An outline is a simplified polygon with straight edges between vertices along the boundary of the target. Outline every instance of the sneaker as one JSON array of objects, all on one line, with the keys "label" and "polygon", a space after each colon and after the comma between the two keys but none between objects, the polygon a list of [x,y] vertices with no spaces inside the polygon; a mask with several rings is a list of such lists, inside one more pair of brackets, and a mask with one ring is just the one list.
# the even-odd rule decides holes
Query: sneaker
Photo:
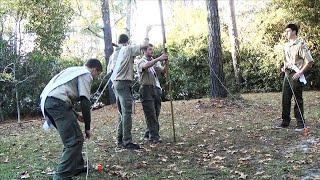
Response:
[{"label": "sneaker", "polygon": [[137,144],[131,143],[127,143],[129,144],[123,145],[121,146],[126,149],[130,149],[134,150],[137,149],[141,149],[139,145]]},{"label": "sneaker", "polygon": [[281,123],[281,124],[276,126],[275,128],[278,129],[288,128],[290,126],[287,124]]},{"label": "sneaker", "polygon": [[304,127],[298,126],[297,126],[294,131],[297,132],[302,132],[304,129]]}]

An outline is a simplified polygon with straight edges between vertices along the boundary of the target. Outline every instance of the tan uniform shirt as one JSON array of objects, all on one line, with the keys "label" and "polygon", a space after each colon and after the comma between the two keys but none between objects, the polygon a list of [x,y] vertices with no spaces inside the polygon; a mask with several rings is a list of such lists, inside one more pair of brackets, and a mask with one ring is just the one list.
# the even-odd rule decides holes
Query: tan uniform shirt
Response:
[{"label": "tan uniform shirt", "polygon": [[109,60],[107,68],[107,74],[111,72],[112,71],[113,71],[115,65],[118,57],[119,52],[122,46],[118,46],[120,47],[116,47],[114,51],[110,57]]},{"label": "tan uniform shirt", "polygon": [[[131,45],[123,46],[120,50],[119,52],[117,61],[120,61],[121,63],[117,72],[116,73],[115,79],[116,81],[123,80],[128,80],[133,81],[134,71],[133,72],[134,60],[135,56],[139,55],[140,54],[140,50],[142,46],[147,46],[149,42],[149,38],[148,40],[147,37],[142,45]],[[121,57],[122,59],[119,58]]]},{"label": "tan uniform shirt", "polygon": [[93,79],[91,75],[92,74],[87,73],[77,77],[66,83],[59,86],[51,91],[48,95],[49,98],[49,96],[57,98],[62,100],[70,104],[72,104],[77,101],[78,101],[81,96],[85,96],[89,101],[90,99],[90,92]]},{"label": "tan uniform shirt", "polygon": [[302,69],[303,66],[308,63],[314,61],[306,44],[301,40],[298,39],[293,42],[289,42],[285,44],[284,52],[285,54],[288,58],[285,58],[285,68],[291,67],[291,65],[295,65],[300,69]]},{"label": "tan uniform shirt", "polygon": [[151,85],[156,86],[160,88],[161,88],[160,85],[159,81],[158,76],[163,70],[164,69],[160,62],[159,61],[151,67],[147,69],[143,69],[142,67],[148,62],[148,60],[146,56],[144,56],[139,60],[138,65],[139,80],[141,85]]}]

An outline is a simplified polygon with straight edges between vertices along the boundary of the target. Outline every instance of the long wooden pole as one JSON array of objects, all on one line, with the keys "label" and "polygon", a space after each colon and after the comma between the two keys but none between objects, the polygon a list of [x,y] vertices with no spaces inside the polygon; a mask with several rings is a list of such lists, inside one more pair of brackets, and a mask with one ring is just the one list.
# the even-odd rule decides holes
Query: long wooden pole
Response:
[{"label": "long wooden pole", "polygon": [[[175,129],[174,117],[173,108],[172,95],[171,82],[169,72],[169,61],[166,61],[166,79],[168,86],[169,97],[170,101],[171,115],[172,122],[173,134],[173,138],[174,142],[176,142]],[[163,40],[163,47],[165,52],[167,53],[166,44],[166,40],[165,29],[163,15],[162,0],[159,0],[160,15],[161,21],[162,32]]]}]

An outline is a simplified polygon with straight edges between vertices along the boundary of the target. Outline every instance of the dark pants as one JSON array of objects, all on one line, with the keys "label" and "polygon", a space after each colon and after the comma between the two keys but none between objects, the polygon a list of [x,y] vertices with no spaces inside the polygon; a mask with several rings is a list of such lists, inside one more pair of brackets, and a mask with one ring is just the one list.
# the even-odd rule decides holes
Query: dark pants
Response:
[{"label": "dark pants", "polygon": [[122,142],[124,146],[132,142],[132,136],[131,132],[132,128],[132,105],[133,99],[132,94],[132,90],[131,85],[132,87],[132,81],[128,81],[122,80],[124,81],[114,81],[114,88],[116,96],[119,113],[118,132],[117,136],[118,142]]},{"label": "dark pants", "polygon": [[[290,73],[286,72],[286,76],[284,78],[283,84],[282,103],[282,118],[283,122],[281,122],[285,125],[289,125],[291,120],[290,115],[291,105],[291,101],[294,91],[294,96],[296,97],[294,109],[294,115],[297,121],[297,126],[299,127],[303,127],[303,97],[302,99],[303,84],[298,80],[293,80],[292,76],[294,75],[294,72]],[[301,109],[301,114],[300,112]]]},{"label": "dark pants", "polygon": [[61,138],[62,142],[64,146],[63,151],[61,158],[60,163],[57,168],[57,171],[53,178],[54,180],[67,179],[71,179],[71,177],[78,173],[82,170],[84,166],[84,162],[82,154],[82,150],[83,146],[84,138],[79,125],[77,121],[77,117],[69,104],[61,100],[55,98],[47,97],[45,104],[45,111],[50,120],[55,124]]},{"label": "dark pants", "polygon": [[149,138],[151,140],[158,140],[160,139],[159,130],[159,117],[161,106],[161,89],[157,87],[153,86],[144,85],[140,87],[140,90],[141,100],[142,104],[144,113],[147,126],[147,129],[145,134],[145,138]]}]

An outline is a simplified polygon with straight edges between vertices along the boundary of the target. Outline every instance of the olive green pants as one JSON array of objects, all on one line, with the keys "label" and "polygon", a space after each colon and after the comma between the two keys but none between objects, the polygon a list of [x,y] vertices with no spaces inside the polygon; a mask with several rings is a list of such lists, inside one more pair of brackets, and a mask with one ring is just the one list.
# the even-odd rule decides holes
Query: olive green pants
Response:
[{"label": "olive green pants", "polygon": [[71,177],[80,172],[84,167],[84,162],[82,154],[82,150],[83,146],[84,138],[79,125],[77,121],[77,118],[73,111],[71,106],[67,103],[61,100],[51,97],[47,97],[45,104],[45,111],[50,120],[54,122],[61,138],[62,142],[64,146],[62,155],[60,161],[53,179],[55,180],[66,179],[71,179]]},{"label": "olive green pants", "polygon": [[159,117],[161,106],[161,89],[157,87],[153,86],[144,85],[140,87],[140,95],[144,113],[147,126],[147,129],[145,133],[145,138],[147,138],[151,140],[158,140],[160,139],[159,130]]},{"label": "olive green pants", "polygon": [[132,91],[132,81],[122,80],[124,81],[114,81],[114,88],[116,96],[118,109],[119,111],[118,132],[117,136],[118,142],[124,144],[122,145],[126,145],[132,142],[132,136],[131,132],[132,128],[132,104],[133,100]]},{"label": "olive green pants", "polygon": [[[291,106],[291,101],[294,95],[296,99],[294,107],[294,115],[297,121],[297,126],[299,127],[303,127],[303,99],[302,95],[303,87],[303,83],[302,83],[298,80],[293,80],[292,76],[294,75],[294,72],[290,73],[286,73],[286,75],[284,78],[282,90],[282,116],[283,124],[285,125],[289,125],[291,120],[290,116]],[[301,109],[301,114],[300,112]]]}]

